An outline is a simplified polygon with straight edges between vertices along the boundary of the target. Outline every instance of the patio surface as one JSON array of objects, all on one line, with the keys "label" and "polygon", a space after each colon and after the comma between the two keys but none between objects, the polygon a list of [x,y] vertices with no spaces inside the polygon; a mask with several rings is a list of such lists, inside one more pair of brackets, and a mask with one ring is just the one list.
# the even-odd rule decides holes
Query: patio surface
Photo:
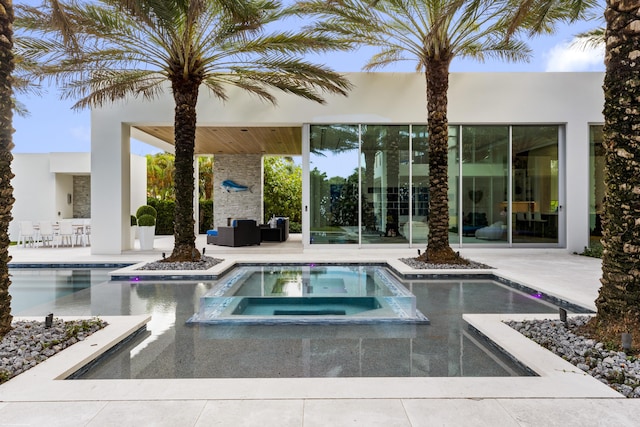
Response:
[{"label": "patio surface", "polygon": [[[473,315],[464,318],[501,345],[506,346],[539,373],[541,377],[498,378],[354,378],[155,380],[103,380],[60,381],[55,379],[71,366],[84,360],[146,320],[145,316],[118,317],[108,320],[113,327],[95,334],[0,387],[0,425],[101,426],[278,426],[430,426],[434,425],[495,426],[633,426],[640,416],[640,399],[627,399],[500,323],[500,315]],[[505,249],[475,248],[460,250],[462,256],[495,267],[495,274],[567,301],[593,309],[599,286],[601,260],[573,255],[558,249]],[[386,262],[405,274],[412,271],[397,259],[416,256],[416,249],[352,249],[336,246],[303,250],[299,235],[292,235],[289,241],[244,248],[224,248],[205,244],[204,236],[198,237],[197,248],[206,247],[206,255],[222,258],[229,264],[237,261],[268,262],[306,261],[313,262],[340,262],[353,261]],[[89,248],[33,248],[11,247],[14,263],[60,263],[148,262],[161,258],[163,252],[169,254],[173,245],[172,237],[157,237],[154,251],[129,251],[121,255],[91,255]]]}]

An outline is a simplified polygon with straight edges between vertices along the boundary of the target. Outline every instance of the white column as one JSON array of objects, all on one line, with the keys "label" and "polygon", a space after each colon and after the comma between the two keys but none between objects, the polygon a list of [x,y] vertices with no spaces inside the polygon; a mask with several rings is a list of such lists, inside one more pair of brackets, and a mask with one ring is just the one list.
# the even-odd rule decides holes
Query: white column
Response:
[{"label": "white column", "polygon": [[[303,248],[307,248],[311,245],[310,238],[310,208],[311,210],[310,190],[310,125],[305,123],[302,127],[302,142],[302,219],[302,238]],[[319,202],[314,200],[313,203],[317,203]]]},{"label": "white column", "polygon": [[194,155],[194,184],[193,206],[194,222],[194,231],[196,238],[199,233],[199,193],[199,155]]},{"label": "white column", "polygon": [[584,247],[588,245],[589,235],[589,190],[588,186],[589,180],[589,126],[583,121],[578,123],[576,119],[576,123],[571,122],[566,125],[566,190],[566,202],[563,206],[565,216],[567,236],[566,248],[570,252],[582,252]]},{"label": "white column", "polygon": [[92,221],[91,254],[120,254],[129,244],[129,234],[131,229],[129,225],[130,207],[130,129],[129,125],[102,117],[96,121],[96,114],[92,111],[91,142],[91,215]]}]

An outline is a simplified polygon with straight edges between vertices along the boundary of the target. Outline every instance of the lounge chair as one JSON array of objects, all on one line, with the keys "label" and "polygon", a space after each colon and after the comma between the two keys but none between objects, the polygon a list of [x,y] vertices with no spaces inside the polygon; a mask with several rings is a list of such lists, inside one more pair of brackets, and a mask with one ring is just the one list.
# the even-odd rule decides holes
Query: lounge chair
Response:
[{"label": "lounge chair", "polygon": [[220,227],[216,230],[218,234],[207,232],[207,243],[222,246],[228,246],[232,247],[258,245],[260,244],[260,229],[255,220],[234,220],[231,227]]}]

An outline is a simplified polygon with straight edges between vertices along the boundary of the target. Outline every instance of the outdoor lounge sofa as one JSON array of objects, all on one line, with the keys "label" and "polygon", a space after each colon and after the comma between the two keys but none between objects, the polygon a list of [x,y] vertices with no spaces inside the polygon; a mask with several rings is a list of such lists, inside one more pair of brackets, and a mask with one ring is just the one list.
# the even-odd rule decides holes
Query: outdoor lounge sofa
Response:
[{"label": "outdoor lounge sofa", "polygon": [[255,220],[234,220],[231,227],[220,227],[216,230],[207,232],[207,243],[222,246],[228,246],[233,247],[259,245],[260,243],[260,229]]},{"label": "outdoor lounge sofa", "polygon": [[285,217],[275,217],[270,220],[268,224],[260,224],[260,231],[261,241],[282,242],[287,240],[289,236],[289,218]]}]

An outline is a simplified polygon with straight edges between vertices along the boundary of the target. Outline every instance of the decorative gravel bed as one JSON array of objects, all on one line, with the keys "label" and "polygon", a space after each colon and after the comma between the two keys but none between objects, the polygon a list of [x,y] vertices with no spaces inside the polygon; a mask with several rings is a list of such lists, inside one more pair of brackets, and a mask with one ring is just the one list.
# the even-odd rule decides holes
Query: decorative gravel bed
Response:
[{"label": "decorative gravel bed", "polygon": [[159,261],[148,263],[136,270],[206,270],[218,264],[224,260],[206,256],[202,256],[200,261],[192,262],[167,262]]},{"label": "decorative gravel bed", "polygon": [[0,384],[33,367],[66,348],[84,339],[93,333],[105,327],[108,323],[96,318],[88,320],[63,321],[59,319],[53,319],[51,327],[47,328],[45,322],[35,321],[17,321],[12,323],[13,328],[2,340],[0,344]]},{"label": "decorative gravel bed", "polygon": [[470,263],[468,265],[448,264],[443,264],[425,263],[418,260],[414,258],[401,258],[399,260],[414,269],[491,269],[492,267],[484,264],[469,260],[466,260]]},{"label": "decorative gravel bed", "polygon": [[574,333],[576,329],[586,324],[589,319],[588,315],[567,318],[568,328],[561,320],[509,321],[507,324],[527,337],[566,360],[627,397],[640,398],[640,360],[623,352],[606,350],[604,344]]}]

